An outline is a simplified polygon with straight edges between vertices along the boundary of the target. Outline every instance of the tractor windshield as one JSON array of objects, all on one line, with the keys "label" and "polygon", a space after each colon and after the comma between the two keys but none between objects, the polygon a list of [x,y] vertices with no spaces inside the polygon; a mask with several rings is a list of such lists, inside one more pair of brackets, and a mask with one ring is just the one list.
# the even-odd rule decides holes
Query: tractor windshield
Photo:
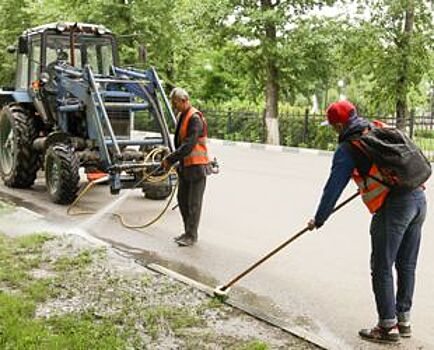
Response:
[{"label": "tractor windshield", "polygon": [[[90,65],[94,73],[106,75],[110,74],[110,67],[114,64],[112,38],[110,37],[98,37],[81,34],[76,34],[74,38],[74,45],[75,67],[81,68],[88,64]],[[51,63],[57,60],[63,60],[71,64],[70,37],[63,35],[48,35],[46,41],[46,63],[47,67]]]}]

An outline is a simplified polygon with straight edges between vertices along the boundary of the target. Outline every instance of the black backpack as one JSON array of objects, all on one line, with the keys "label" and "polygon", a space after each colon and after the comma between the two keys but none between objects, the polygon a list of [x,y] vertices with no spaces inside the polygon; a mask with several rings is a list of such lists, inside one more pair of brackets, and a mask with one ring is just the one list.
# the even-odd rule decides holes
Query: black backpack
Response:
[{"label": "black backpack", "polygon": [[[398,129],[390,127],[378,127],[371,124],[370,128],[367,132],[349,140],[353,155],[356,154],[356,165],[362,153],[372,163],[376,165],[383,177],[383,181],[373,178],[392,189],[413,190],[425,183],[431,175],[431,166],[429,162],[422,152],[406,134]],[[367,174],[360,174],[366,176]]]}]

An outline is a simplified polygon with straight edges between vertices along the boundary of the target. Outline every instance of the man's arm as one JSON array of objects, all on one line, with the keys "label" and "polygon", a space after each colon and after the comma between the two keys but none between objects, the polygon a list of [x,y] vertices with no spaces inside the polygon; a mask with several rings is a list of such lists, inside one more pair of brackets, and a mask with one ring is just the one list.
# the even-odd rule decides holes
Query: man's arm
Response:
[{"label": "man's arm", "polygon": [[201,135],[203,127],[201,118],[196,113],[190,119],[187,131],[187,136],[183,142],[178,148],[178,149],[169,155],[166,159],[170,166],[186,157],[189,153],[190,154],[194,146],[197,144],[199,136]]},{"label": "man's arm", "polygon": [[310,229],[321,227],[331,214],[338,200],[350,179],[355,166],[354,161],[348,149],[342,143],[335,152],[333,159],[331,172],[323,191],[322,197],[315,215],[314,222],[309,223],[314,225]]}]

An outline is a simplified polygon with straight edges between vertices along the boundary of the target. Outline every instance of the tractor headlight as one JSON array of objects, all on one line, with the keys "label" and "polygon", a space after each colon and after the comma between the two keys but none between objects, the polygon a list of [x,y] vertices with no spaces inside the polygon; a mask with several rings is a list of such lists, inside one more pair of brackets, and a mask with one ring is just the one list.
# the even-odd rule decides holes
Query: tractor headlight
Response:
[{"label": "tractor headlight", "polygon": [[67,28],[67,27],[66,23],[60,22],[56,25],[56,29],[61,32],[65,31]]},{"label": "tractor headlight", "polygon": [[98,34],[102,35],[106,33],[106,28],[104,26],[100,25],[99,27],[98,25],[97,32]]},{"label": "tractor headlight", "polygon": [[42,72],[40,76],[40,80],[44,83],[48,83],[50,79],[50,74],[47,72]]}]

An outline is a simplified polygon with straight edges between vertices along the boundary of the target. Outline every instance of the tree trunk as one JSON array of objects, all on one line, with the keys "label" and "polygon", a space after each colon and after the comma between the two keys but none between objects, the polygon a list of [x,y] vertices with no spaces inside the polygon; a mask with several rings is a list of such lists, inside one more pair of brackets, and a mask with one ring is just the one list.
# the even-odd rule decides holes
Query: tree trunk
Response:
[{"label": "tree trunk", "polygon": [[267,129],[267,143],[276,145],[280,144],[279,130],[278,117],[278,92],[277,73],[277,69],[272,59],[267,63],[267,73],[266,96],[266,111],[265,118]]},{"label": "tree trunk", "polygon": [[396,115],[396,126],[400,129],[405,129],[407,116],[407,97],[408,85],[409,57],[411,49],[411,41],[414,24],[414,5],[413,0],[409,0],[405,15],[405,19],[404,32],[402,38],[398,44],[398,49],[402,54],[402,64],[398,73],[397,86]]},{"label": "tree trunk", "polygon": [[[266,72],[267,75],[265,92],[266,96],[266,104],[265,119],[267,134],[266,142],[269,144],[279,145],[280,143],[278,117],[278,97],[279,93],[278,76],[278,70],[275,55],[275,51],[277,38],[276,33],[276,27],[275,23],[265,22],[265,33],[266,39],[264,44],[265,48]],[[278,1],[273,5],[271,0],[261,0],[261,6],[264,11],[270,11],[273,7],[278,5]]]}]

